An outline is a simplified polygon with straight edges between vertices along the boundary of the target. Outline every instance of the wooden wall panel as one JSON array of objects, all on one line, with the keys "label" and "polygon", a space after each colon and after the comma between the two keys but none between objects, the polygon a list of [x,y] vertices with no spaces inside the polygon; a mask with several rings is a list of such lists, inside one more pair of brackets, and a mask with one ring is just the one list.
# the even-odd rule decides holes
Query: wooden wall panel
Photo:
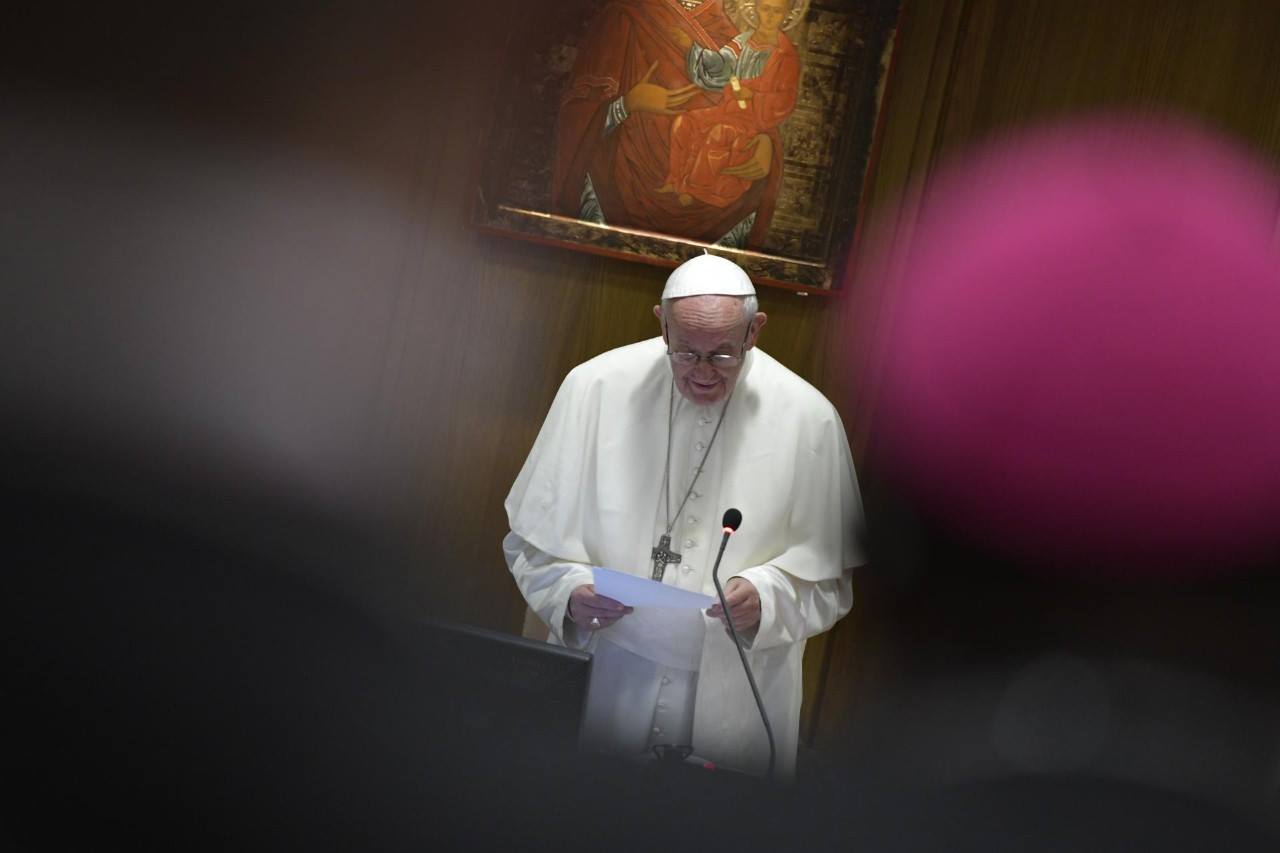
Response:
[{"label": "wooden wall panel", "polygon": [[[1280,163],[1280,4],[1250,0],[1218,3],[1180,0],[1115,3],[1099,0],[1065,3],[1054,0],[937,0],[909,4],[889,102],[883,153],[872,191],[882,204],[902,192],[914,199],[934,168],[948,156],[995,133],[1062,116],[1106,110],[1184,114],[1234,136],[1257,149],[1269,162]],[[831,633],[812,704],[818,708],[811,739],[818,747],[836,742],[859,704],[889,683],[904,666],[893,639],[894,602],[869,571],[859,578],[853,613]],[[842,297],[845,309],[831,320],[833,348],[828,354],[827,380],[859,352],[852,333],[877,306],[861,292],[855,270]],[[874,410],[869,399],[840,398],[857,454]],[[910,246],[911,222],[905,218],[895,223],[895,241]]]},{"label": "wooden wall panel", "polygon": [[956,54],[954,91],[940,138],[943,148],[961,147],[986,133],[1046,118],[1089,110],[1122,109],[1150,113],[1170,111],[1196,117],[1254,144],[1280,162],[1280,112],[1276,108],[1278,88],[1275,62],[1280,60],[1280,19],[1274,3],[1244,0],[1213,3],[1202,0],[1140,0],[1121,4],[1092,0],[1067,4],[1048,0],[1015,3],[999,0],[970,0],[965,9],[965,33]]}]

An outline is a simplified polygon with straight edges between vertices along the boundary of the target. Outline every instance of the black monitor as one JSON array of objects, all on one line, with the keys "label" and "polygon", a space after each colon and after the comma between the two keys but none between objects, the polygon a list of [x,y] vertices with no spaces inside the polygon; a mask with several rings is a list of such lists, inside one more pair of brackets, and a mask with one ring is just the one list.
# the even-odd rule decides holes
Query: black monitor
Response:
[{"label": "black monitor", "polygon": [[452,740],[448,748],[490,757],[496,754],[512,764],[540,762],[556,755],[571,755],[576,749],[593,657],[588,653],[472,626],[425,621],[418,624],[413,641],[437,686],[434,690],[445,731]]}]

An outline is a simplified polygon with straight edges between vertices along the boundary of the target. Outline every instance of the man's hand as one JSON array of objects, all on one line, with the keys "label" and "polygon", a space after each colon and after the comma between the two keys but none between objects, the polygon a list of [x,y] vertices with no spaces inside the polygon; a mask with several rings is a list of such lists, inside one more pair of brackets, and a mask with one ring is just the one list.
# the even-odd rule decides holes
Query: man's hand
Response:
[{"label": "man's hand", "polygon": [[589,630],[596,630],[607,627],[629,613],[633,612],[633,608],[625,605],[611,598],[595,594],[594,584],[585,584],[577,587],[571,592],[566,612],[569,618],[578,625]]},{"label": "man's hand", "polygon": [[752,152],[751,159],[740,165],[723,169],[722,173],[728,175],[752,181],[765,177],[769,174],[772,164],[773,142],[767,134],[759,134],[748,143],[745,149]]},{"label": "man's hand", "polygon": [[[734,627],[739,633],[748,632],[758,626],[761,616],[761,604],[757,589],[751,582],[741,577],[733,577],[727,583],[724,588],[726,604],[728,604]],[[722,606],[718,602],[707,610],[708,615],[721,620],[722,624],[728,627]]]},{"label": "man's hand", "polygon": [[631,88],[624,96],[624,103],[628,113],[648,112],[666,115],[675,115],[683,111],[678,109],[697,94],[697,87],[692,84],[675,89],[669,89],[649,82],[658,65],[655,60],[642,79]]}]

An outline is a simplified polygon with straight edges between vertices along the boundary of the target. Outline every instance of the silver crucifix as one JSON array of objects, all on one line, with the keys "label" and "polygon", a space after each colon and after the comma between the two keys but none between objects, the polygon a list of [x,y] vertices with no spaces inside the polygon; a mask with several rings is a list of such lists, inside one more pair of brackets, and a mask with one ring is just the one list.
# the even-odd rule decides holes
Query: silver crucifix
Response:
[{"label": "silver crucifix", "polygon": [[672,563],[678,563],[683,556],[670,550],[671,538],[667,533],[660,537],[658,544],[651,552],[651,557],[653,561],[652,580],[661,582],[665,572],[666,565]]}]

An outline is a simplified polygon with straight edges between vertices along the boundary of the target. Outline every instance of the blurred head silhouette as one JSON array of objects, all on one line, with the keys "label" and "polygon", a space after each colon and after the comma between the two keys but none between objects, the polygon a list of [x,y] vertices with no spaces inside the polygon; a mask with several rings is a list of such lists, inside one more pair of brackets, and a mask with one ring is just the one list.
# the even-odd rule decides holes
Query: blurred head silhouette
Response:
[{"label": "blurred head silhouette", "polygon": [[996,142],[944,169],[929,185],[909,245],[880,270],[890,311],[876,332],[880,391],[875,410],[877,461],[918,512],[951,533],[1031,569],[1078,577],[1206,577],[1268,563],[1278,554],[1280,492],[1280,335],[1280,254],[1275,241],[1280,182],[1250,155],[1224,139],[1175,121],[1116,117],[1045,128]]}]

